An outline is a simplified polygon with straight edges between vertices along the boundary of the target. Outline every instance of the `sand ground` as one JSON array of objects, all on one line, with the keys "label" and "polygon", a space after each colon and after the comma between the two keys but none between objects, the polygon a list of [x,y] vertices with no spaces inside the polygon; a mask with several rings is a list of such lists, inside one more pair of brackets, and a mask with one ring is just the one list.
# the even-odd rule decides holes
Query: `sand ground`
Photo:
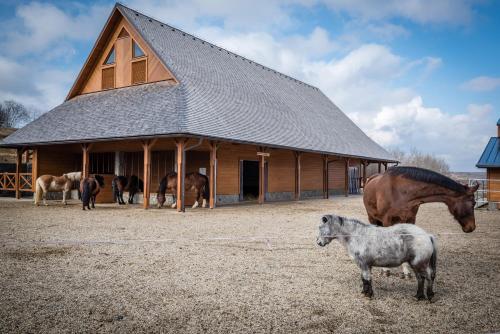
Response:
[{"label": "sand ground", "polygon": [[215,210],[197,209],[180,214],[170,209],[143,210],[136,206],[99,205],[93,212],[82,211],[77,201],[65,207],[58,202],[51,202],[49,206],[36,208],[27,200],[0,199],[0,333],[17,332],[96,332],[251,333],[363,333],[367,332],[460,333],[486,333],[500,331],[500,212],[476,211],[477,231],[471,234],[464,234],[443,205],[431,204],[422,206],[417,219],[418,225],[438,236],[439,250],[435,302],[415,301],[416,281],[382,276],[374,269],[374,300],[362,298],[360,273],[343,248],[336,242],[322,249],[315,244],[321,214],[332,212],[366,220],[361,197],[336,197],[329,200],[315,200],[287,203],[220,207]]}]

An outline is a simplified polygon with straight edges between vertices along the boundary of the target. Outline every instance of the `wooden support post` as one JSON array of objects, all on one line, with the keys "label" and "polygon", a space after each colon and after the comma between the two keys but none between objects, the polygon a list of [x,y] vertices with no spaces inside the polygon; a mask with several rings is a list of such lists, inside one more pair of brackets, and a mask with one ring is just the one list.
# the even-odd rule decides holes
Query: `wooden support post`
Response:
[{"label": "wooden support post", "polygon": [[92,143],[89,144],[85,143],[83,144],[82,145],[82,151],[83,155],[82,162],[82,178],[85,178],[89,176],[89,154],[90,150],[93,145]]},{"label": "wooden support post", "polygon": [[184,180],[185,182],[185,160],[184,162],[185,154],[185,145],[188,139],[180,139],[176,141],[177,155],[177,187],[176,200],[177,202],[176,207],[178,212],[185,212],[184,195],[185,191],[184,186],[185,188]]},{"label": "wooden support post", "polygon": [[381,164],[382,163],[378,162],[378,173],[381,173]]},{"label": "wooden support post", "polygon": [[211,209],[215,208],[216,204],[215,192],[216,180],[216,174],[217,152],[217,143],[212,141],[211,143],[210,141],[210,161],[209,184],[209,205],[210,209]]},{"label": "wooden support post", "polygon": [[295,156],[295,200],[300,200],[301,194],[301,152],[294,152]]},{"label": "wooden support post", "polygon": [[346,158],[345,161],[345,196],[348,197],[349,193],[349,158]]},{"label": "wooden support post", "polygon": [[364,189],[366,182],[367,176],[366,178],[367,163],[368,162],[364,161],[362,163],[362,188]]},{"label": "wooden support post", "polygon": [[144,183],[143,194],[143,208],[148,210],[150,202],[151,184],[151,150],[154,144],[156,143],[157,139],[150,140],[146,140],[142,142],[143,147],[144,157],[143,179]]},{"label": "wooden support post", "polygon": [[258,203],[262,205],[265,201],[265,156],[261,155],[259,155],[259,192]]},{"label": "wooden support post", "polygon": [[15,182],[15,195],[16,199],[20,199],[20,174],[22,163],[22,156],[24,152],[23,149],[18,148],[16,154],[16,163]]},{"label": "wooden support post", "polygon": [[387,171],[388,167],[387,168],[388,164],[386,161],[384,164],[384,172]]},{"label": "wooden support post", "polygon": [[323,198],[327,199],[329,198],[328,189],[328,157],[327,155],[323,155]]},{"label": "wooden support post", "polygon": [[36,181],[38,177],[38,150],[37,148],[33,148],[32,153],[31,169],[32,177],[32,191],[35,192],[36,192]]}]

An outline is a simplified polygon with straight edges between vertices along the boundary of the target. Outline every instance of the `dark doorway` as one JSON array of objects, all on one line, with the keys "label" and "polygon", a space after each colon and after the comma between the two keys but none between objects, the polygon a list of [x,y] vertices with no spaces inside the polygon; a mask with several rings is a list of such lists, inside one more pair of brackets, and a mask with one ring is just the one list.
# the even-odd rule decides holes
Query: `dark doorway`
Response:
[{"label": "dark doorway", "polygon": [[259,196],[259,161],[252,161],[244,160],[240,162],[240,201],[248,201],[257,200]]}]

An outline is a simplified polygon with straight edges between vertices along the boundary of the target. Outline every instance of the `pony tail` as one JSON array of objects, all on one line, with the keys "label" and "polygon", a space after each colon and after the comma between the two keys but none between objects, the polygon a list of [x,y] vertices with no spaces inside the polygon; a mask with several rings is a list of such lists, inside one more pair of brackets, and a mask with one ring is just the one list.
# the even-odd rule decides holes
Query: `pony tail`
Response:
[{"label": "pony tail", "polygon": [[433,246],[433,252],[430,259],[430,264],[432,271],[431,275],[431,279],[434,280],[436,275],[436,271],[437,255],[437,247],[435,237],[431,235],[430,238],[431,242]]},{"label": "pony tail", "polygon": [[85,209],[85,207],[89,207],[90,203],[91,194],[90,183],[88,180],[84,180],[82,196],[83,208],[84,211]]},{"label": "pony tail", "polygon": [[210,194],[209,187],[209,180],[207,176],[204,177],[205,181],[205,185],[204,187],[203,198],[207,200],[208,200],[210,195],[208,194]]},{"label": "pony tail", "polygon": [[40,184],[41,180],[40,178],[37,178],[36,183],[36,190],[34,199],[35,205],[38,205],[40,201],[42,198],[43,192],[42,188]]}]

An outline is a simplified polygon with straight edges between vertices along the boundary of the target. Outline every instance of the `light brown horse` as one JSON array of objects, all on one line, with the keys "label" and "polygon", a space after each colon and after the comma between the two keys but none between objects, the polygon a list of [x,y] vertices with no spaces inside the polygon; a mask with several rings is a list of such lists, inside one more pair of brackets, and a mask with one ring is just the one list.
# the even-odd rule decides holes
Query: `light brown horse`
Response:
[{"label": "light brown horse", "polygon": [[43,204],[47,206],[46,199],[46,192],[56,192],[63,191],[63,199],[62,203],[66,205],[66,200],[67,194],[73,187],[74,181],[80,181],[82,174],[81,172],[73,172],[71,173],[66,173],[61,176],[43,175],[37,178],[36,183],[35,205],[39,205],[39,201],[43,199]]},{"label": "light brown horse", "polygon": [[[388,227],[398,223],[408,223],[415,224],[417,212],[421,204],[433,202],[441,202],[447,205],[450,212],[460,225],[465,233],[469,233],[475,230],[474,208],[475,204],[474,193],[478,190],[479,184],[471,187],[459,183],[441,174],[422,168],[401,166],[388,169],[384,174],[377,174],[369,178],[366,182],[364,190],[363,199],[370,223],[380,226]],[[411,277],[409,266],[406,262],[403,266],[403,277]],[[384,269],[385,274],[389,276],[389,269]]]},{"label": "light brown horse", "polygon": [[87,177],[80,181],[80,188],[82,204],[83,205],[82,209],[88,208],[90,210],[95,207],[95,203],[96,197],[99,193],[101,189],[104,185],[104,178],[100,175],[95,175],[92,177]]},{"label": "light brown horse", "polygon": [[474,207],[475,203],[474,194],[480,185],[471,186],[463,185],[443,175],[426,169],[414,167],[392,167],[383,174],[374,175],[367,180],[364,191],[363,199],[370,223],[386,227],[398,223],[415,223],[418,210],[421,204],[433,202],[441,202],[446,204],[450,212],[461,226],[463,231],[467,233],[474,231],[475,227]]},{"label": "light brown horse", "polygon": [[[192,207],[195,208],[199,206],[199,200],[203,198],[202,207],[206,207],[206,201],[209,196],[209,186],[208,177],[204,175],[197,172],[192,173],[187,173],[185,176],[185,191],[194,190],[196,193],[196,200]],[[166,196],[165,195],[167,192],[176,195],[177,185],[177,172],[171,172],[164,177],[161,181],[157,193],[157,198],[158,208],[162,207],[166,200]],[[176,207],[176,203],[175,199],[172,205],[172,209]]]}]

